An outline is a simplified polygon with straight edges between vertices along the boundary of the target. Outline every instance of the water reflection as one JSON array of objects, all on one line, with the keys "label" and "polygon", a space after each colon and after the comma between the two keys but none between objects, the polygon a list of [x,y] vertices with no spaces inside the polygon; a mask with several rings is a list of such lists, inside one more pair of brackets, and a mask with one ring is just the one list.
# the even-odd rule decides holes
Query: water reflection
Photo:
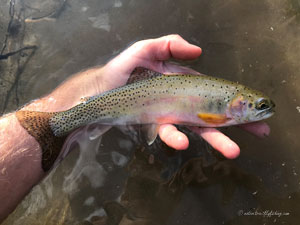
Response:
[{"label": "water reflection", "polygon": [[[238,159],[231,161],[225,160],[211,150],[203,141],[191,134],[192,143],[188,151],[175,153],[158,141],[150,148],[140,145],[137,136],[128,131],[120,132],[114,128],[101,138],[97,130],[87,136],[85,132],[69,143],[75,148],[63,163],[38,185],[3,224],[160,224],[217,224],[264,224],[275,223],[298,224],[299,216],[296,211],[299,207],[300,144],[298,140],[300,117],[298,110],[300,103],[299,87],[300,55],[299,1],[294,0],[214,1],[124,0],[84,1],[2,0],[0,4],[0,38],[2,46],[0,57],[0,112],[7,112],[49,92],[70,75],[88,67],[104,63],[127,46],[137,40],[172,33],[178,33],[191,42],[203,47],[203,56],[198,60],[190,62],[180,62],[204,73],[242,82],[248,86],[264,91],[276,101],[277,109],[276,116],[268,121],[272,129],[271,137],[264,139],[259,139],[234,128],[223,130],[241,145],[242,154]],[[263,212],[267,210],[290,214],[283,216],[250,216],[251,212]]]}]

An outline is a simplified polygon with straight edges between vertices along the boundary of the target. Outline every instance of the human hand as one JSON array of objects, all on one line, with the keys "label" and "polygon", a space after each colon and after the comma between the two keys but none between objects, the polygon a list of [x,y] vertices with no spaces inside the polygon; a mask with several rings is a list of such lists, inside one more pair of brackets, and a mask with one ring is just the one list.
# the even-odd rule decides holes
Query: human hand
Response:
[{"label": "human hand", "polygon": [[[187,42],[178,35],[169,35],[160,38],[145,40],[137,42],[124,51],[119,55],[108,63],[104,68],[104,73],[101,80],[102,91],[112,89],[125,84],[134,68],[138,66],[144,67],[163,73],[193,73],[197,74],[197,72],[185,67],[184,67],[164,62],[171,58],[186,60],[198,58],[202,51],[200,48]],[[198,134],[203,138],[214,148],[223,154],[226,158],[236,158],[240,152],[238,145],[229,138],[215,128],[208,128],[190,127],[190,129]],[[186,135],[178,130],[174,125],[168,124],[160,125],[159,132],[160,138],[169,146],[175,149],[180,150],[186,149],[189,145],[189,141]],[[270,130],[267,124],[263,122],[257,122],[238,126],[260,137],[268,135]]]}]

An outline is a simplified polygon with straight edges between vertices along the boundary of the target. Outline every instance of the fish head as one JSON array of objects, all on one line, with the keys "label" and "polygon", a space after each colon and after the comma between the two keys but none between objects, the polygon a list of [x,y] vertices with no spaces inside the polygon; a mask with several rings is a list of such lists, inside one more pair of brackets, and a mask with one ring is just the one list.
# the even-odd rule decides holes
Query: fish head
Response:
[{"label": "fish head", "polygon": [[258,121],[269,118],[270,117],[274,114],[274,109],[275,105],[273,101],[268,97],[262,93],[255,91],[248,90],[247,92],[241,92],[237,93],[237,96],[230,102],[229,107],[229,112],[232,119],[236,121],[237,124],[244,123],[246,123]]}]

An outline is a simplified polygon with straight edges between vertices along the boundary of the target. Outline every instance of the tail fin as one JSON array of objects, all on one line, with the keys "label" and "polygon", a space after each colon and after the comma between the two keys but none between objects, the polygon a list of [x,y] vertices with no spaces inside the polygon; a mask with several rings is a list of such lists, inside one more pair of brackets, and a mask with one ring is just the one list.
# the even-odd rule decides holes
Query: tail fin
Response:
[{"label": "tail fin", "polygon": [[31,136],[35,138],[40,145],[42,150],[42,167],[45,172],[51,169],[60,153],[62,149],[66,136],[58,137],[54,135],[50,126],[49,121],[56,113],[51,111],[50,113],[46,112],[24,111],[17,111],[16,116],[18,120],[22,126]]}]

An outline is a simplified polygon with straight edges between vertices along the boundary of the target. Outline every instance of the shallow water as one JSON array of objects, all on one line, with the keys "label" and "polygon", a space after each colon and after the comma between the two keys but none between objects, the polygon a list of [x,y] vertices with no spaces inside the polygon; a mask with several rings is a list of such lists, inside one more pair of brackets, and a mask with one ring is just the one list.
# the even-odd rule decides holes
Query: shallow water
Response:
[{"label": "shallow water", "polygon": [[[137,40],[156,37],[172,33],[178,33],[187,40],[202,47],[203,55],[197,60],[181,63],[203,73],[241,82],[246,85],[263,91],[276,102],[276,115],[267,121],[272,129],[269,138],[260,139],[236,128],[230,128],[223,130],[241,146],[241,156],[234,160],[224,160],[199,138],[191,134],[192,143],[188,151],[174,153],[158,140],[152,147],[147,147],[128,131],[111,130],[102,137],[89,137],[86,132],[76,139],[77,147],[43,182],[34,189],[3,224],[103,224],[107,217],[110,224],[299,224],[300,216],[297,211],[300,207],[300,143],[298,139],[300,128],[300,38],[300,2],[296,0],[211,1],[175,0],[115,0],[89,1],[38,0],[16,1],[0,0],[0,40],[3,46],[0,61],[0,112],[9,112],[30,101],[48,93],[69,76],[86,68],[105,63],[112,57]],[[9,12],[14,15],[7,37],[5,35],[10,19]],[[27,48],[13,55],[6,55],[23,48]],[[15,3],[10,11],[10,2]]]}]

